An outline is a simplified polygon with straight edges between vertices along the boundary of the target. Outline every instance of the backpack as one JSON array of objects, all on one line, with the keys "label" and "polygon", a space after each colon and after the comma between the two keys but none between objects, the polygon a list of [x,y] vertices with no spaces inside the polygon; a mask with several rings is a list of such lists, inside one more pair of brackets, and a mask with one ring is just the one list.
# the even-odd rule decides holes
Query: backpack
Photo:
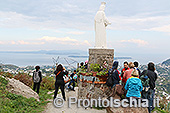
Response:
[{"label": "backpack", "polygon": [[106,81],[106,85],[109,86],[113,86],[113,82],[114,84],[112,74],[109,74],[109,75]]},{"label": "backpack", "polygon": [[39,83],[40,82],[39,71],[38,72],[34,71],[34,80],[33,78],[34,82],[35,83]]},{"label": "backpack", "polygon": [[144,88],[147,87],[149,87],[149,82],[150,80],[148,76],[147,75],[148,71],[146,69],[146,73],[143,75],[141,75],[140,79]]},{"label": "backpack", "polygon": [[121,85],[117,84],[116,87],[116,91],[117,95],[122,96],[125,92],[124,91],[124,87]]}]

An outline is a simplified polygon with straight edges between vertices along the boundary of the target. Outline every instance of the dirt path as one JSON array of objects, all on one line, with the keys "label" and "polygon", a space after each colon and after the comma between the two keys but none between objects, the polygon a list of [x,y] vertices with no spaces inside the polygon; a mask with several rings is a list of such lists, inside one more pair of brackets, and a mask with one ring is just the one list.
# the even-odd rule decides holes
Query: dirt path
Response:
[{"label": "dirt path", "polygon": [[[64,106],[60,108],[56,108],[53,104],[53,100],[50,100],[51,102],[47,104],[46,110],[42,113],[106,113],[106,110],[105,109],[101,110],[93,109],[88,108],[86,109],[82,107],[78,108],[76,104],[72,104],[70,109],[68,106],[68,101],[67,101],[69,97],[77,97],[78,92],[78,88],[75,88],[76,91],[71,91],[67,92],[66,90],[66,101],[64,102]],[[57,97],[62,97],[61,93],[57,95],[59,96]]]}]

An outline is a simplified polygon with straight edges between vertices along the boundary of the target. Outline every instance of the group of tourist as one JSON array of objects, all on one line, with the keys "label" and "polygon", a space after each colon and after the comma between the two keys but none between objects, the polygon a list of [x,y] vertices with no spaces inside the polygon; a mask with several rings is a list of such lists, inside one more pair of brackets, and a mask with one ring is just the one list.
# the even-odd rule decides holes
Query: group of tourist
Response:
[{"label": "group of tourist", "polygon": [[[123,64],[124,64],[124,68],[121,70],[121,74],[118,70],[119,61],[114,61],[112,68],[109,71],[109,75],[110,77],[111,75],[113,84],[111,88],[115,87],[117,84],[121,84],[125,90],[126,90],[124,94],[126,97],[127,98],[131,97],[135,98],[139,98],[148,99],[149,101],[149,109],[148,107],[149,113],[154,109],[153,102],[153,100],[155,92],[155,82],[157,78],[157,74],[155,72],[155,67],[154,63],[150,62],[148,65],[148,69],[144,70],[141,74],[141,72],[138,67],[138,62],[129,62],[129,64],[126,60]],[[55,99],[58,93],[58,89],[60,88],[62,93],[63,99],[66,100],[65,95],[64,89],[65,85],[64,79],[63,77],[64,75],[68,75],[68,71],[60,64],[59,64],[54,72],[56,80],[55,85],[54,99]],[[33,90],[37,89],[37,93],[39,93],[40,84],[42,80],[42,75],[40,71],[39,72],[40,67],[36,65],[35,69],[36,69],[33,73],[33,79],[34,83]],[[72,77],[76,74],[76,70],[74,70],[74,71],[70,76],[70,82],[68,85],[69,88],[72,83],[73,83],[73,91],[75,86],[75,81]],[[79,67],[80,68],[87,68],[87,64],[88,62],[86,60],[85,64],[82,62]]]},{"label": "group of tourist", "polygon": [[153,100],[155,92],[155,84],[157,77],[157,75],[155,71],[155,67],[154,63],[150,62],[148,65],[148,69],[144,70],[141,74],[141,72],[138,67],[138,62],[124,62],[124,67],[121,71],[120,77],[119,75],[119,71],[117,70],[118,66],[118,62],[116,61],[113,63],[112,72],[110,75],[113,79],[113,88],[116,84],[120,84],[120,82],[126,91],[125,93],[126,97],[127,98],[131,97],[135,98],[148,99],[149,103],[149,105],[148,109],[149,113],[154,109],[153,102]]}]

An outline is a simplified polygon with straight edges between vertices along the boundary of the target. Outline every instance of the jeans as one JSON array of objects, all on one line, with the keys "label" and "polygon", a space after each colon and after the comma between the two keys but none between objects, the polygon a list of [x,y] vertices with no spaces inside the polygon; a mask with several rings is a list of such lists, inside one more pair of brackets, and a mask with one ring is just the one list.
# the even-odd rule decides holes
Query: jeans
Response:
[{"label": "jeans", "polygon": [[34,92],[36,88],[38,90],[36,91],[38,95],[39,94],[40,84],[41,83],[34,83],[33,88]]},{"label": "jeans", "polygon": [[69,88],[72,82],[73,84],[73,90],[75,86],[75,81],[72,79],[69,84],[68,86]]},{"label": "jeans", "polygon": [[155,107],[153,105],[153,101],[155,93],[155,90],[154,89],[150,89],[147,91],[144,90],[141,92],[142,96],[143,99],[148,99],[149,104],[148,111],[150,113],[151,113],[151,112]]}]

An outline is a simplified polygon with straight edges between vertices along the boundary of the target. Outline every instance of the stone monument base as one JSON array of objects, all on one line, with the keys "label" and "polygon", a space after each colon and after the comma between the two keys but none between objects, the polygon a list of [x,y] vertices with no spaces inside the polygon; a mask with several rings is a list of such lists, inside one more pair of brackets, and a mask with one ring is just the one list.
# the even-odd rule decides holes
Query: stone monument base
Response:
[{"label": "stone monument base", "polygon": [[112,67],[114,59],[114,49],[89,49],[89,58],[88,67],[92,64],[97,64],[104,65],[102,64],[106,61],[110,69]]}]

